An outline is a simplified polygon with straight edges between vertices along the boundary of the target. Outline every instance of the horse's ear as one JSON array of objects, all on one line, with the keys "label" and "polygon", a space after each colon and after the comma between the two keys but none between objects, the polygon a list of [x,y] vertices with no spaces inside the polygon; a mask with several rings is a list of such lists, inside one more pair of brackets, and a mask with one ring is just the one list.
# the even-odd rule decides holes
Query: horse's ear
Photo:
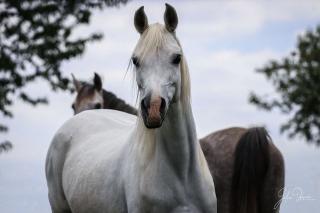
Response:
[{"label": "horse's ear", "polygon": [[170,5],[166,3],[166,5],[165,3],[166,8],[164,16],[164,20],[166,29],[170,32],[174,32],[178,24],[178,18],[175,8]]},{"label": "horse's ear", "polygon": [[77,92],[79,92],[79,90],[80,90],[82,85],[80,81],[77,80],[73,74],[71,74],[72,76],[74,86]]},{"label": "horse's ear", "polygon": [[137,31],[141,34],[148,28],[148,20],[146,15],[144,11],[144,6],[142,6],[135,12],[134,19],[134,24]]},{"label": "horse's ear", "polygon": [[102,81],[100,77],[97,73],[94,73],[94,86],[97,91],[101,91],[102,89]]}]

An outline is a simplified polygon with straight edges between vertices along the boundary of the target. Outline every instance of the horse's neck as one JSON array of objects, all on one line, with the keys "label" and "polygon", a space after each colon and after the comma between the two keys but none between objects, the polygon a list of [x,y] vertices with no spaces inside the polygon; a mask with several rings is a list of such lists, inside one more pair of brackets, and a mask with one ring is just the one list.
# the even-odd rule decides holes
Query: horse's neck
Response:
[{"label": "horse's neck", "polygon": [[103,90],[104,108],[105,109],[112,109],[129,113],[130,114],[137,115],[137,110],[133,107],[129,105],[123,100],[119,98],[115,95],[112,93],[105,90]]},{"label": "horse's neck", "polygon": [[198,150],[199,146],[198,145],[194,122],[190,106],[182,107],[182,103],[178,102],[176,103],[172,103],[164,121],[160,128],[153,130],[145,130],[147,131],[152,131],[143,138],[141,146],[147,146],[148,148],[139,149],[143,152],[141,156],[147,156],[144,163],[152,162],[156,164],[158,163],[162,164],[167,163],[181,179],[187,178],[188,174],[194,173],[195,175],[199,170],[199,165]]},{"label": "horse's neck", "polygon": [[162,152],[168,159],[170,164],[174,167],[175,170],[180,176],[185,177],[191,169],[195,168],[198,159],[196,156],[197,144],[197,139],[195,127],[190,105],[183,108],[180,102],[171,105],[162,127],[156,133],[156,138],[159,140],[155,142],[160,145],[159,146],[158,152]]}]

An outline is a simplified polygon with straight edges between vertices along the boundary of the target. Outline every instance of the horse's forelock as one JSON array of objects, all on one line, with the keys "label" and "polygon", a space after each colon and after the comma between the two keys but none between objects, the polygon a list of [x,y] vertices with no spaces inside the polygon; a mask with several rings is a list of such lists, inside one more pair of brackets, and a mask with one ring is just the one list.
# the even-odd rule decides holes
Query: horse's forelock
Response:
[{"label": "horse's forelock", "polygon": [[93,95],[95,91],[95,89],[94,85],[86,83],[87,82],[83,82],[82,85],[82,86],[79,91],[78,94],[77,98],[81,99],[86,97],[89,96]]}]

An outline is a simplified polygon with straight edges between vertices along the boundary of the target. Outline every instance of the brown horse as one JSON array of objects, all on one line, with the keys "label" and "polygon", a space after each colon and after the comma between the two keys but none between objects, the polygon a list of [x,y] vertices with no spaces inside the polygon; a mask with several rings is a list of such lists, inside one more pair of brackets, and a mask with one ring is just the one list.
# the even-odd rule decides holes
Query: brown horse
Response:
[{"label": "brown horse", "polygon": [[209,166],[215,184],[217,199],[219,213],[272,213],[279,212],[284,185],[284,161],[281,153],[272,142],[270,137],[264,128],[230,128],[215,132],[207,136],[200,140],[201,146]]},{"label": "brown horse", "polygon": [[[229,128],[212,133],[204,138],[200,139],[201,146],[207,161],[212,176],[215,184],[217,199],[219,213],[274,213],[279,211],[284,184],[284,162],[281,153],[272,142],[271,139],[264,128],[252,128],[248,129],[242,128]],[[74,106],[75,113],[88,109],[101,108],[101,106],[134,114],[137,113],[136,109],[128,105],[122,100],[118,98],[114,95],[104,90],[101,95],[102,82],[99,76],[95,73],[94,84],[81,83],[74,78],[74,83],[78,94]]]},{"label": "brown horse", "polygon": [[72,106],[75,115],[85,110],[96,109],[111,109],[126,112],[130,114],[137,115],[137,110],[118,97],[112,93],[107,91],[102,88],[102,82],[100,76],[96,73],[94,73],[93,85],[89,83],[78,81],[72,74],[73,81],[77,94],[76,98]]}]

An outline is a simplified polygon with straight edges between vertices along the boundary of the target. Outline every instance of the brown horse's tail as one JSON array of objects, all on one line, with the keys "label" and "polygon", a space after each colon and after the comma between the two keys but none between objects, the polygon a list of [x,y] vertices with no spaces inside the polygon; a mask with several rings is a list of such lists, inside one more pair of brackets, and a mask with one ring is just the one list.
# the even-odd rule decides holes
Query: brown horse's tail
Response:
[{"label": "brown horse's tail", "polygon": [[235,151],[234,170],[232,181],[232,207],[234,213],[256,213],[260,212],[260,192],[262,189],[267,170],[268,170],[269,154],[268,142],[270,137],[265,129],[266,128],[250,128],[240,138]]}]

